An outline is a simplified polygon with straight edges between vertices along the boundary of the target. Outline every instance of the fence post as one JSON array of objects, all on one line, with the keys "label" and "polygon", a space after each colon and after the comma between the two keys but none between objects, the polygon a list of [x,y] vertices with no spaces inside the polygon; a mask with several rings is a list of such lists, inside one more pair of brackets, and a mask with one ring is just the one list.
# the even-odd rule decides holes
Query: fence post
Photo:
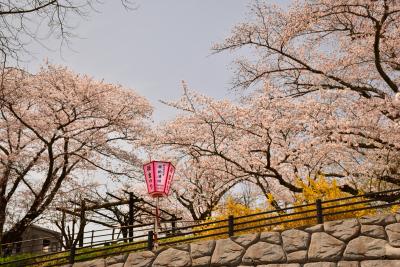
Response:
[{"label": "fence post", "polygon": [[133,242],[133,227],[132,227],[134,223],[134,196],[132,192],[130,192],[129,195],[129,212],[128,221],[129,229],[128,227],[129,242]]},{"label": "fence post", "polygon": [[175,220],[171,222],[172,230],[172,235],[173,237],[176,233],[176,221]]},{"label": "fence post", "polygon": [[[112,239],[111,244],[115,243],[112,241],[114,241],[115,233],[115,228],[113,228],[112,231]],[[118,237],[117,238],[118,240]]]},{"label": "fence post", "polygon": [[94,232],[94,231],[93,229],[91,232],[91,249],[93,246]]},{"label": "fence post", "polygon": [[321,199],[317,199],[315,204],[316,204],[317,219],[317,223],[320,224],[322,224],[324,221],[322,206],[322,202]]},{"label": "fence post", "polygon": [[153,249],[154,245],[153,235],[154,235],[153,231],[148,231],[148,246],[147,246],[150,251]]},{"label": "fence post", "polygon": [[229,215],[228,220],[228,234],[230,237],[234,235],[234,217],[233,215]]}]

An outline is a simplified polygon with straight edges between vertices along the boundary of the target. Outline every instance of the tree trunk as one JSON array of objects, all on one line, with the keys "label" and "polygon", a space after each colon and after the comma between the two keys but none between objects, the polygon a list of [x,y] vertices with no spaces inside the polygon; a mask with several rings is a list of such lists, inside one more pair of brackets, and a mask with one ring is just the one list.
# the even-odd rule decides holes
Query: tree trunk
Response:
[{"label": "tree trunk", "polygon": [[22,235],[25,231],[30,224],[31,226],[32,221],[40,215],[39,211],[38,212],[28,214],[21,220],[17,223],[8,231],[4,234],[2,239],[2,243],[8,243],[17,242],[22,240]]},{"label": "tree trunk", "polygon": [[0,244],[5,243],[3,240],[2,235],[3,237],[4,226],[6,218],[6,211],[7,201],[5,197],[4,196],[0,196]]},{"label": "tree trunk", "polygon": [[[127,228],[121,228],[121,230],[123,238],[123,242],[126,243],[128,242],[128,233]],[[125,226],[126,225],[121,225],[121,227]]]},{"label": "tree trunk", "polygon": [[2,243],[12,243],[22,241],[22,235],[26,229],[27,227],[27,226],[25,227],[20,227],[16,228],[14,227],[10,230],[5,233],[2,238]]},{"label": "tree trunk", "polygon": [[0,235],[1,233],[2,235],[5,222],[6,212],[7,201],[5,197],[1,196],[0,197]]}]

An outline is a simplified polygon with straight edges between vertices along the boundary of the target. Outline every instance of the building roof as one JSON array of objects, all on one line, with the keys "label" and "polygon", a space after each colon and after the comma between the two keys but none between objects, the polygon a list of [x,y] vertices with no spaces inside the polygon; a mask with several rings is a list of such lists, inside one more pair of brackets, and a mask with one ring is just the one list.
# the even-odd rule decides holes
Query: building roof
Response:
[{"label": "building roof", "polygon": [[62,234],[58,232],[53,230],[41,227],[37,225],[31,224],[33,225],[29,225],[26,230],[33,229],[39,230],[45,232],[46,232],[50,234],[58,236]]}]

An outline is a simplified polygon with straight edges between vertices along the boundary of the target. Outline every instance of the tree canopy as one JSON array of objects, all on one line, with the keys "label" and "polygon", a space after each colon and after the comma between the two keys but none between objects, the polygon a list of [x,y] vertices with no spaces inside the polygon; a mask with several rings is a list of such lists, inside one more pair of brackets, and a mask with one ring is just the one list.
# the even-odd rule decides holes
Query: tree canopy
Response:
[{"label": "tree canopy", "polygon": [[29,224],[44,212],[64,189],[68,188],[67,184],[86,180],[81,176],[83,170],[101,170],[113,175],[124,175],[130,178],[137,173],[140,162],[137,156],[139,142],[149,127],[148,120],[152,110],[147,100],[134,92],[125,88],[95,80],[88,76],[76,74],[63,67],[47,65],[34,75],[17,69],[9,69],[5,74],[1,90],[0,115],[0,231],[5,223],[9,226],[7,234],[2,237],[6,240],[17,239]]},{"label": "tree canopy", "polygon": [[[237,182],[251,180],[266,195],[270,192],[277,192],[282,200],[292,199],[292,195],[303,191],[293,182],[298,178],[317,177],[322,174],[329,178],[338,180],[340,189],[348,193],[355,194],[400,186],[400,103],[399,99],[400,66],[399,33],[400,13],[400,1],[347,1],[315,0],[293,2],[286,11],[263,1],[255,1],[251,8],[248,20],[234,27],[229,37],[213,47],[215,53],[227,51],[235,52],[244,49],[253,53],[235,60],[236,67],[234,86],[239,89],[240,101],[218,101],[190,90],[186,86],[181,100],[168,104],[183,112],[175,120],[164,124],[158,142],[179,152],[179,159],[206,160],[208,171],[222,172],[228,175],[228,180]],[[385,199],[392,202],[400,196],[396,195]]]}]

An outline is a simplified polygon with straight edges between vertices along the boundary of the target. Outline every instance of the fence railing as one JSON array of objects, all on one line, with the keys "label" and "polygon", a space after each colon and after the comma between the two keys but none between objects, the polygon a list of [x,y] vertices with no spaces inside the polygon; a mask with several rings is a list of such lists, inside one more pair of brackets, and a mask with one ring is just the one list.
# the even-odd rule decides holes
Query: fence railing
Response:
[{"label": "fence railing", "polygon": [[[143,250],[152,250],[156,247],[171,245],[203,239],[224,237],[257,231],[281,230],[296,227],[304,227],[322,223],[326,221],[344,218],[349,218],[374,214],[381,214],[400,203],[394,196],[400,195],[400,189],[384,191],[324,201],[319,199],[314,203],[310,203],[274,210],[270,210],[238,217],[230,216],[226,219],[199,223],[195,222],[177,227],[170,228],[166,227],[159,232],[156,240],[153,230],[149,228],[150,224],[143,225],[134,237],[113,238],[94,242],[92,237],[88,235],[90,242],[84,242],[81,247],[73,247],[67,250],[30,256],[23,258],[0,262],[0,266],[55,266],[119,254]],[[389,203],[378,199],[388,199],[388,195],[397,200]]]},{"label": "fence railing", "polygon": [[[146,224],[132,225],[113,227],[88,231],[84,231],[80,237],[78,237],[78,233],[70,234],[67,240],[59,234],[54,233],[47,236],[43,236],[39,238],[27,239],[21,241],[9,243],[4,243],[0,244],[0,258],[13,255],[33,253],[58,252],[68,250],[72,242],[78,239],[77,247],[87,247],[94,248],[100,246],[110,245],[120,242],[131,242],[140,238],[145,239],[147,236],[148,231],[152,230],[154,225],[153,223],[148,223]],[[173,234],[177,225],[186,225],[191,223],[195,223],[195,221],[161,221],[162,229],[169,229],[170,233],[165,233],[168,235]],[[171,227],[167,227],[167,225],[172,225]],[[48,240],[48,244],[44,245]]]}]

